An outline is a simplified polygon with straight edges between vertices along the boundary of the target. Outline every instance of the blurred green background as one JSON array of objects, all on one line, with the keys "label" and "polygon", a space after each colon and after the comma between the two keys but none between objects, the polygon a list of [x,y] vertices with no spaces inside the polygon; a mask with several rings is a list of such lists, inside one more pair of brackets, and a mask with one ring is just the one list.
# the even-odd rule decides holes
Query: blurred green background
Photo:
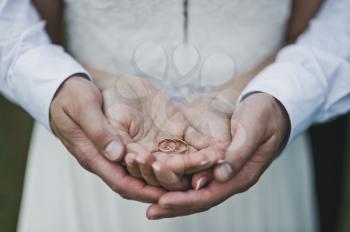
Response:
[{"label": "blurred green background", "polygon": [[[0,96],[0,232],[11,232],[16,230],[16,226],[21,197],[27,154],[33,122],[29,116],[20,108],[10,103]],[[329,223],[327,228],[322,231],[329,231],[350,232],[350,145],[349,136],[346,142],[347,146],[347,150],[344,161],[342,165],[345,169],[345,174],[341,181],[344,187],[342,191],[342,196],[339,200],[339,215],[337,223]],[[332,205],[334,199],[328,199]],[[348,136],[350,131],[348,127]],[[322,209],[326,212],[328,209]],[[333,190],[329,189],[330,193]],[[349,121],[349,117],[346,119]],[[329,228],[333,228],[331,231]]]},{"label": "blurred green background", "polygon": [[18,107],[10,103],[0,96],[0,232],[11,232],[15,231],[16,227],[17,218],[21,196],[22,188],[28,148],[30,140],[30,136],[33,122],[29,116],[22,110]]}]

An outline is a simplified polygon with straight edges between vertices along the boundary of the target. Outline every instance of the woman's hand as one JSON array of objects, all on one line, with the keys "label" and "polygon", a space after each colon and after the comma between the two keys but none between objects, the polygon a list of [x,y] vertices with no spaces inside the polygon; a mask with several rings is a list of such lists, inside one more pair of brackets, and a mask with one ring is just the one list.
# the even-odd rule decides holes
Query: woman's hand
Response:
[{"label": "woman's hand", "polygon": [[[157,88],[147,81],[138,78],[113,75],[99,71],[93,70],[88,70],[93,74],[95,82],[102,94],[103,100],[103,110],[113,130],[118,132],[126,146],[126,152],[125,161],[128,172],[135,177],[142,178],[147,184],[155,186],[161,186],[170,190],[186,190],[190,188],[190,178],[183,172],[176,173],[158,164],[164,164],[168,159],[176,157],[193,157],[176,153],[167,153],[159,151],[158,146],[159,141],[169,138],[177,138],[184,139],[184,136],[190,131],[194,131],[183,113],[177,105],[173,103]],[[195,147],[190,145],[186,154],[190,154],[200,152]],[[203,135],[199,134],[195,139],[204,140]]]},{"label": "woman's hand", "polygon": [[[157,161],[163,161],[171,157],[179,155],[160,152],[158,149],[158,142],[166,138],[183,138],[183,135],[188,127],[188,122],[176,105],[171,102],[162,92],[148,81],[133,77],[119,76],[94,71],[95,81],[101,92],[103,97],[104,107],[104,112],[114,131],[118,131],[126,145],[126,149],[127,153],[125,159],[128,172],[135,177],[141,178],[150,185],[156,186],[160,186],[152,167],[153,163]],[[189,177],[183,176],[180,178],[176,177],[170,184],[163,186],[172,189],[189,189]]]},{"label": "woman's hand", "polygon": [[159,176],[170,175],[167,173],[175,173],[176,175],[193,174],[192,185],[193,189],[198,189],[210,182],[213,176],[211,167],[224,159],[225,152],[231,140],[230,121],[234,107],[233,101],[233,97],[224,92],[217,91],[197,96],[189,102],[182,105],[181,110],[189,122],[190,126],[186,131],[184,135],[184,140],[191,146],[195,148],[199,152],[194,152],[180,156],[169,157],[165,162],[157,162],[158,169],[162,170]]},{"label": "woman's hand", "polygon": [[[197,189],[210,182],[214,175],[213,170],[209,168],[223,161],[227,149],[232,139],[231,130],[231,119],[237,97],[245,86],[258,72],[272,61],[273,56],[251,71],[243,75],[239,78],[226,83],[214,91],[194,97],[190,102],[186,102],[179,106],[183,116],[188,122],[184,124],[183,135],[178,134],[182,138],[189,144],[192,152],[182,155],[172,155],[161,153],[155,153],[146,155],[138,165],[143,167],[146,159],[148,173],[152,173],[152,180],[147,183],[159,184],[170,190],[181,190],[178,184],[173,184],[179,182],[180,178],[189,174],[194,174],[192,180],[192,188]],[[136,159],[134,155],[127,156],[127,160],[131,163],[138,163],[133,161]],[[141,173],[137,169],[142,169],[138,167],[135,172]],[[149,169],[152,164],[153,172]],[[156,156],[159,156],[158,162],[157,160]]]}]

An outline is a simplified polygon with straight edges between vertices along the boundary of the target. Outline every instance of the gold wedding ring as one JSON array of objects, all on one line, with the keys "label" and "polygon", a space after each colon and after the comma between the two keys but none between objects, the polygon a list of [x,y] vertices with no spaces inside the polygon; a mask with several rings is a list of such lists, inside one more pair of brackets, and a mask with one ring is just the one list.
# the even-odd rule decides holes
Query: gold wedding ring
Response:
[{"label": "gold wedding ring", "polygon": [[183,153],[187,151],[188,149],[188,145],[184,140],[175,138],[176,139],[167,139],[169,138],[161,140],[158,144],[158,147],[159,151],[167,153]]}]

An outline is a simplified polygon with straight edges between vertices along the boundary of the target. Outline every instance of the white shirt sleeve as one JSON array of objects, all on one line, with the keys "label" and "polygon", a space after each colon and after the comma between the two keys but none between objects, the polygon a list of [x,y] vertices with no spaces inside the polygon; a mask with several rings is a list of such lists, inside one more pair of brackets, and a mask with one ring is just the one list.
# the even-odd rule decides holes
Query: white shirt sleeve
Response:
[{"label": "white shirt sleeve", "polygon": [[311,22],[308,29],[300,36],[295,44],[283,48],[278,54],[275,62],[260,73],[246,88],[239,97],[237,102],[239,102],[245,97],[255,92],[264,92],[270,94],[280,101],[288,113],[291,125],[291,132],[288,142],[315,122],[322,122],[338,115],[344,114],[350,110],[350,0],[328,0],[324,4],[317,16]]},{"label": "white shirt sleeve", "polygon": [[49,110],[52,99],[56,91],[64,80],[75,74],[80,74],[89,78],[86,70],[79,64],[59,46],[52,44],[46,33],[44,28],[45,24],[40,18],[30,0],[0,0],[0,92],[14,102],[20,105],[38,121],[50,130],[49,115]]}]

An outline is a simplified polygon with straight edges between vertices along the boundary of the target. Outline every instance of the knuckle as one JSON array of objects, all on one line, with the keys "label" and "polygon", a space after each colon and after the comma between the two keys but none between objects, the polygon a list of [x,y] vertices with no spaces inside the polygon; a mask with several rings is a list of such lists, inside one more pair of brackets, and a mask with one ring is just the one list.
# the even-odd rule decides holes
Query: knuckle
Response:
[{"label": "knuckle", "polygon": [[97,160],[97,156],[93,155],[93,151],[88,150],[84,150],[79,147],[81,146],[76,145],[72,144],[74,145],[71,145],[71,152],[76,158],[81,166],[88,171],[92,173],[94,173],[96,172]]},{"label": "knuckle", "polygon": [[112,190],[122,196],[126,195],[126,192],[122,189],[120,189],[119,184],[117,182],[113,181],[109,184],[109,185]]},{"label": "knuckle", "polygon": [[248,179],[247,183],[251,186],[255,185],[258,181],[259,179],[259,175],[255,173],[250,174],[252,175],[248,175],[247,181]]},{"label": "knuckle", "polygon": [[85,156],[82,156],[78,158],[78,161],[81,166],[88,171],[92,173],[94,173],[94,169],[91,164],[92,163],[90,159],[91,158],[89,158]]},{"label": "knuckle", "polygon": [[124,194],[119,194],[120,196],[121,197],[126,200],[131,200],[133,199],[129,196]]},{"label": "knuckle", "polygon": [[93,167],[92,169],[91,167],[88,163],[84,162],[79,162],[80,165],[86,170],[91,173],[94,173]]}]

